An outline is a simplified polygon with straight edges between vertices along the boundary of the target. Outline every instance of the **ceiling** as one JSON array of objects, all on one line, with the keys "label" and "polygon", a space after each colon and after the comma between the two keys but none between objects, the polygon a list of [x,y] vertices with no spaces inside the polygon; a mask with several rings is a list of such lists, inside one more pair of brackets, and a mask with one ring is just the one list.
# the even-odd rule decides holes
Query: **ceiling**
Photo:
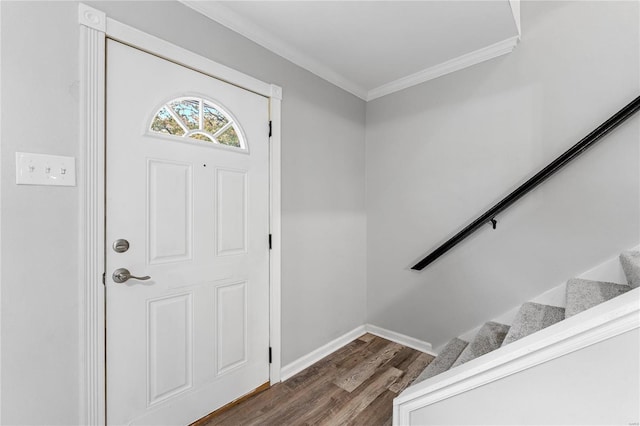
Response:
[{"label": "ceiling", "polygon": [[512,51],[519,39],[519,2],[514,0],[470,1],[214,1],[180,0],[186,5],[332,83],[367,101],[380,97]]}]

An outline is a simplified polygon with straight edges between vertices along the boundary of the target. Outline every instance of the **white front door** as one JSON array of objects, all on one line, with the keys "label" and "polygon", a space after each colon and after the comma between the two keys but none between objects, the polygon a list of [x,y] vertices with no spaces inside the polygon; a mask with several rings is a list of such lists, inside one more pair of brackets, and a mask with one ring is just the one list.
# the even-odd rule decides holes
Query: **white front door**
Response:
[{"label": "white front door", "polygon": [[[107,44],[106,258],[107,324],[107,420],[109,424],[188,424],[269,381],[268,349],[269,343],[269,178],[268,99],[211,77],[111,40]],[[129,278],[123,268],[141,279]]]}]

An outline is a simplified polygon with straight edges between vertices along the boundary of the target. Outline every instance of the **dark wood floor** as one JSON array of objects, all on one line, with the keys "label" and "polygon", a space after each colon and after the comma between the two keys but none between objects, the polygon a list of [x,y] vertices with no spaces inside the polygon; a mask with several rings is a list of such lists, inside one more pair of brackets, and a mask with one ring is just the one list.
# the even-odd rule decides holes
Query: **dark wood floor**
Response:
[{"label": "dark wood floor", "polygon": [[209,419],[206,425],[272,425],[276,426],[293,425],[364,425],[368,426],[391,425],[392,409],[392,400],[409,385],[433,358],[432,356],[367,333],[291,378]]}]

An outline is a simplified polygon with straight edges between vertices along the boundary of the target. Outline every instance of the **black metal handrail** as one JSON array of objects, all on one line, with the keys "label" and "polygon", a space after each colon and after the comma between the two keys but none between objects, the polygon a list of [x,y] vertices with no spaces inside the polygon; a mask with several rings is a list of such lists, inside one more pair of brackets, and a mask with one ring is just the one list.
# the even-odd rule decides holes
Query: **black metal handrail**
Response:
[{"label": "black metal handrail", "polygon": [[485,224],[491,223],[494,229],[496,228],[496,216],[543,182],[567,164],[573,160],[634,114],[640,109],[640,95],[573,146],[496,204],[439,247],[434,250],[410,269],[421,270],[441,256]]}]

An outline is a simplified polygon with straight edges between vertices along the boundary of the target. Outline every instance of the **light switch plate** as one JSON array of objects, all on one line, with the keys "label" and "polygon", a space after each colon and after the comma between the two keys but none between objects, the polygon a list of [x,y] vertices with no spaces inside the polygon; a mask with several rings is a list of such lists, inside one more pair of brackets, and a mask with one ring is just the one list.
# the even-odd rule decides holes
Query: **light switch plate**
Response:
[{"label": "light switch plate", "polygon": [[16,184],[21,185],[42,185],[65,186],[76,186],[76,180],[75,157],[58,156],[52,155],[16,152]]}]

